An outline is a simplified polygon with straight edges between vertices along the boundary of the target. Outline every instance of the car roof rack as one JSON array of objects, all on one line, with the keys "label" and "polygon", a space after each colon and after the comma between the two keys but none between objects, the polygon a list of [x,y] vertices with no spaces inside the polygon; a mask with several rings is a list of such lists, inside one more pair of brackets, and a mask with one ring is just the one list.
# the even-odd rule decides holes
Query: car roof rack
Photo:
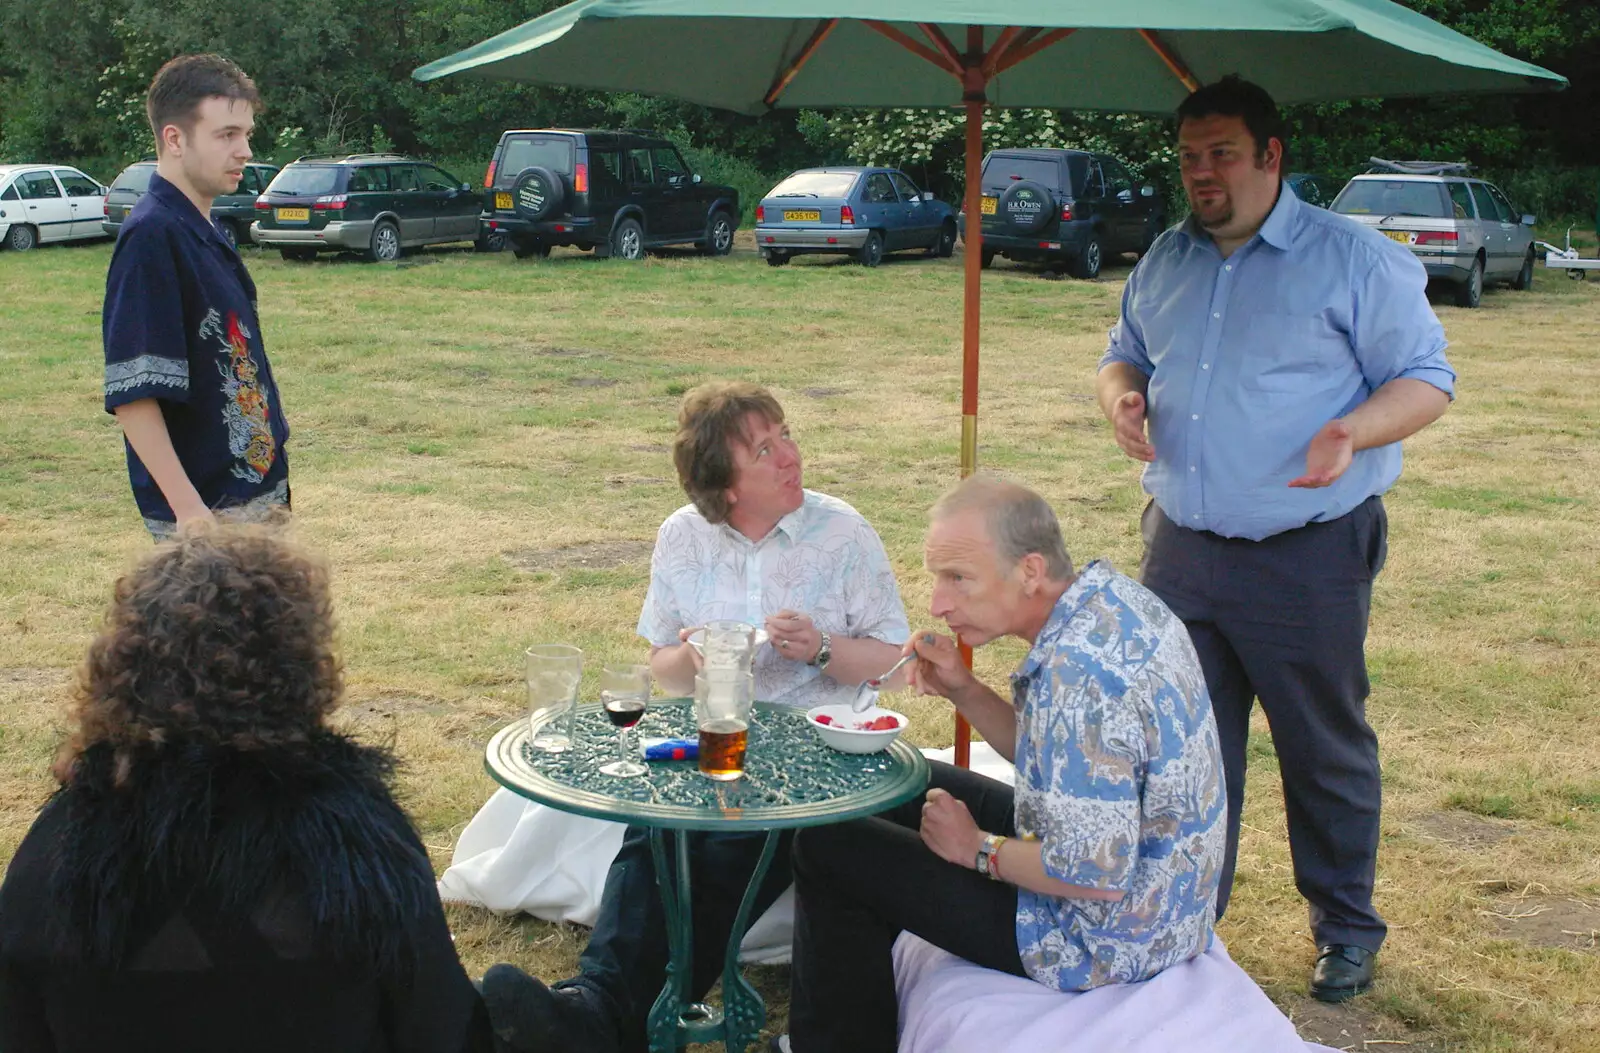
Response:
[{"label": "car roof rack", "polygon": [[1376,157],[1369,157],[1369,174],[1376,172],[1387,172],[1399,174],[1424,175],[1467,175],[1471,169],[1471,165],[1463,162],[1419,161],[1394,161]]},{"label": "car roof rack", "polygon": [[318,161],[339,162],[357,160],[410,160],[406,155],[390,152],[380,153],[322,154],[308,154],[295,158],[295,162]]}]

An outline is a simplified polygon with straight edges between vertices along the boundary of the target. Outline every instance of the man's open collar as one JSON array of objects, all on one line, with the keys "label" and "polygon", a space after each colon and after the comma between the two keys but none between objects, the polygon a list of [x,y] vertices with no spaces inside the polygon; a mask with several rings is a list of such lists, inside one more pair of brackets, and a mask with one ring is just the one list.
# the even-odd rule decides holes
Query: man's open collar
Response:
[{"label": "man's open collar", "polygon": [[203,240],[226,244],[209,217],[203,216],[191,200],[177,187],[158,173],[152,174],[148,192],[162,204],[172,210],[192,233]]}]

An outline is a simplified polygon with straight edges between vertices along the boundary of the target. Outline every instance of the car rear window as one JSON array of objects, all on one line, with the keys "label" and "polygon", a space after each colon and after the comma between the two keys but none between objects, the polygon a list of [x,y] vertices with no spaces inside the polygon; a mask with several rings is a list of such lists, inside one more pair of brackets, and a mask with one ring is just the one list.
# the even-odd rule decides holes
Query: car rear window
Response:
[{"label": "car rear window", "polygon": [[497,171],[508,176],[513,176],[527,168],[537,166],[547,168],[559,174],[570,175],[573,171],[573,140],[565,136],[519,136],[508,139],[504,144]]},{"label": "car rear window", "polygon": [[268,192],[290,196],[314,196],[338,193],[346,168],[336,165],[291,164],[279,172],[268,187]]},{"label": "car rear window", "polygon": [[1061,178],[1059,165],[1055,160],[997,155],[990,157],[984,168],[982,182],[984,186],[998,186],[1010,181],[1023,180],[1038,182],[1052,189],[1057,189]]},{"label": "car rear window", "polygon": [[1411,180],[1358,179],[1349,183],[1334,202],[1333,211],[1349,215],[1407,216],[1435,218],[1450,218],[1454,214],[1442,183]]},{"label": "car rear window", "polygon": [[139,193],[147,192],[152,177],[156,170],[155,165],[141,166],[126,168],[116,179],[111,186],[110,190],[129,190]]},{"label": "car rear window", "polygon": [[799,172],[790,175],[773,188],[767,196],[772,197],[818,197],[839,198],[846,197],[859,174],[854,172]]}]

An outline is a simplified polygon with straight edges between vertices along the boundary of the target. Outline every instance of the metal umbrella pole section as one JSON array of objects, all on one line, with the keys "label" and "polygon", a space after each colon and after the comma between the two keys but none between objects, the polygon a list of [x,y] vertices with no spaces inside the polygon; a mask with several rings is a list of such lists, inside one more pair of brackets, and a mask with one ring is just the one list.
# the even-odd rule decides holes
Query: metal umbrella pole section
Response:
[{"label": "metal umbrella pole section", "polygon": [[[960,472],[963,479],[977,470],[978,407],[981,313],[982,212],[981,167],[983,152],[983,123],[990,80],[1077,32],[1074,28],[1005,27],[986,49],[984,25],[966,26],[966,49],[960,52],[937,24],[915,23],[927,43],[884,21],[865,20],[861,23],[951,75],[960,83],[966,118],[965,136],[963,361],[962,368]],[[774,81],[763,101],[771,108],[841,20],[823,20],[792,62]],[[1179,56],[1155,31],[1140,29],[1137,33],[1188,91],[1198,90],[1199,82]],[[970,767],[971,727],[964,717],[956,714],[954,763],[963,768]],[[973,663],[972,648],[961,642],[960,652],[969,669]]]}]

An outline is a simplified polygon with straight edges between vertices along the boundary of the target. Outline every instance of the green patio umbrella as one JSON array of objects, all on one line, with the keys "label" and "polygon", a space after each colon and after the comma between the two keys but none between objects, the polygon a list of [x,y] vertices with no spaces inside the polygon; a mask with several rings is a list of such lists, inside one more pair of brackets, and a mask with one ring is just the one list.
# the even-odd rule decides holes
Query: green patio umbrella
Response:
[{"label": "green patio umbrella", "polygon": [[[663,95],[752,115],[774,108],[966,106],[965,213],[979,215],[982,111],[985,106],[1171,113],[1192,90],[1232,72],[1259,84],[1283,104],[1356,98],[1551,90],[1566,86],[1564,77],[1506,56],[1389,0],[579,0],[415,71],[422,81],[456,75]],[[966,224],[961,467],[963,476],[976,469],[981,229]],[[966,764],[967,729],[958,721],[957,761]]]}]

